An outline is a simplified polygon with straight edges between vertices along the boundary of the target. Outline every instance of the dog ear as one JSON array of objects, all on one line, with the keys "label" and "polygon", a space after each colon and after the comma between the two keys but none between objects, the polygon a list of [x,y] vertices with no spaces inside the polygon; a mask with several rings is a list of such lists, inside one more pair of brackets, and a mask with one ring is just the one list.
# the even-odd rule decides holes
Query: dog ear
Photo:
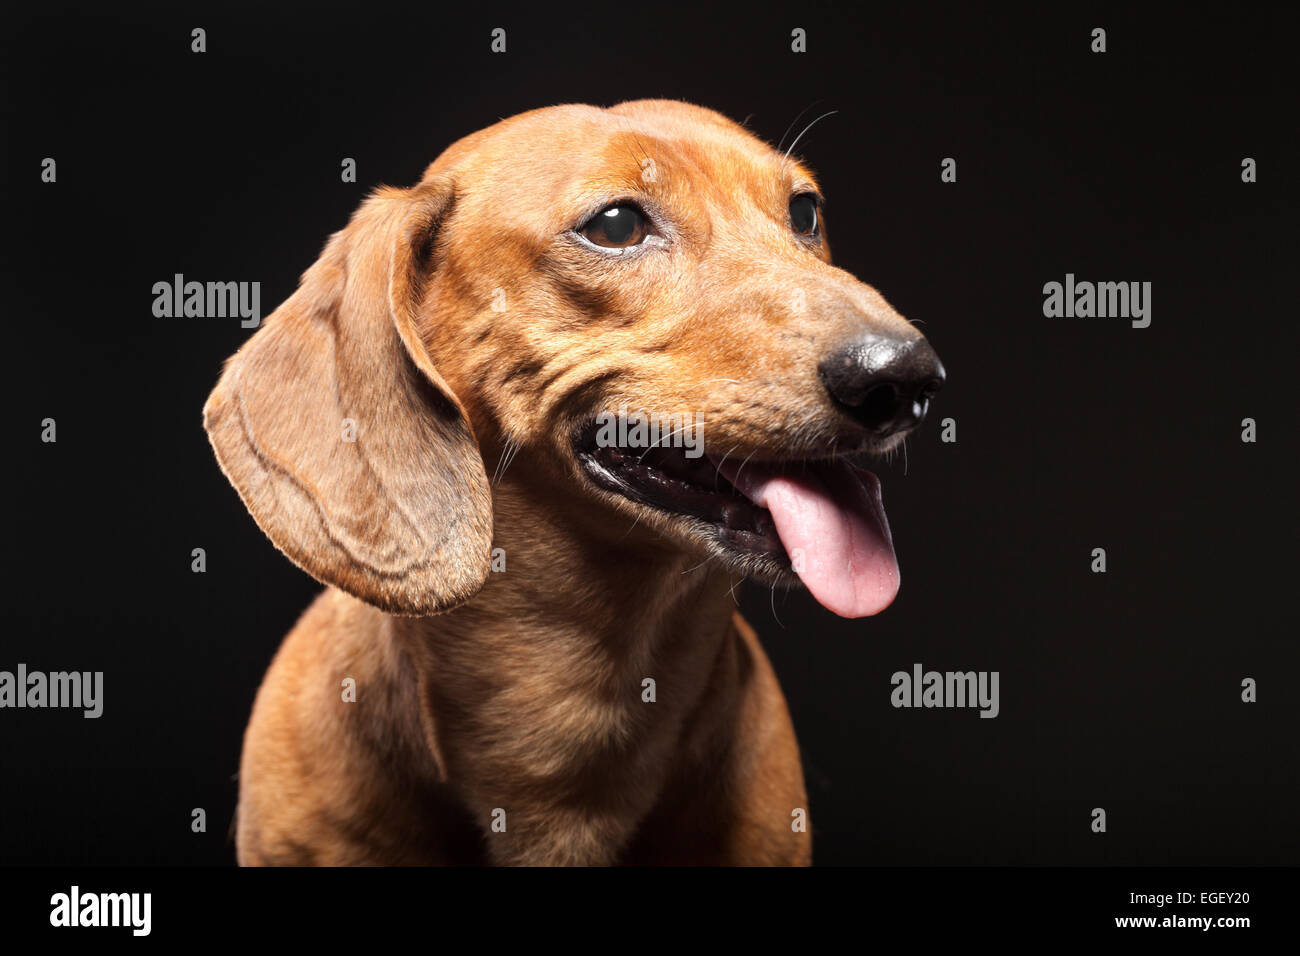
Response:
[{"label": "dog ear", "polygon": [[429,274],[433,237],[452,200],[452,184],[435,179],[408,190],[382,188],[362,205],[346,228],[332,236],[319,260],[304,275],[298,289],[230,360],[204,408],[204,425],[222,469],[261,528],[293,562],[318,579],[395,614],[429,614],[453,608],[478,592],[488,574],[492,534],[491,498],[483,463],[462,405],[438,373],[419,336],[415,319]]}]

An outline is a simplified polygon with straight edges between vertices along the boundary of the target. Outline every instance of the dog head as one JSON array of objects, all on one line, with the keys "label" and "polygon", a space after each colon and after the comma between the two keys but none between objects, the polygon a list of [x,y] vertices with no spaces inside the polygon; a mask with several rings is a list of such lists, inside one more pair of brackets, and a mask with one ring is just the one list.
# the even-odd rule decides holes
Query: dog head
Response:
[{"label": "dog head", "polygon": [[205,424],[222,466],[265,533],[309,573],[390,611],[423,615],[452,607],[474,594],[487,575],[493,531],[492,490],[483,461],[539,500],[573,510],[594,534],[621,535],[635,521],[661,546],[691,552],[768,583],[804,582],[824,605],[848,617],[874,613],[893,600],[899,576],[875,478],[856,467],[856,456],[889,451],[920,420],[945,374],[929,344],[875,290],[830,264],[820,189],[808,169],[714,112],[675,101],[639,101],[608,109],[566,105],[522,114],[461,140],[441,155],[412,189],[380,189],[330,241],[298,289],[231,360],[205,408]]}]

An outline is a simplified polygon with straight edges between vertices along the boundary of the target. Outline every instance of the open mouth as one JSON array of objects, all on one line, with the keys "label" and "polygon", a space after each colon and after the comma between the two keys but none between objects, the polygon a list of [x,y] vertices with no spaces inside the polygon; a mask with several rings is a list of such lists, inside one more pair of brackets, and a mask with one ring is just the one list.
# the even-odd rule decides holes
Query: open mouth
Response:
[{"label": "open mouth", "polygon": [[711,456],[687,457],[685,449],[676,447],[629,448],[598,444],[595,426],[582,429],[575,438],[575,451],[584,470],[597,485],[637,503],[686,520],[740,572],[776,583],[792,583],[795,575],[821,604],[844,618],[876,614],[891,603],[899,588],[899,573],[877,477],[843,459],[783,461],[719,460]]}]

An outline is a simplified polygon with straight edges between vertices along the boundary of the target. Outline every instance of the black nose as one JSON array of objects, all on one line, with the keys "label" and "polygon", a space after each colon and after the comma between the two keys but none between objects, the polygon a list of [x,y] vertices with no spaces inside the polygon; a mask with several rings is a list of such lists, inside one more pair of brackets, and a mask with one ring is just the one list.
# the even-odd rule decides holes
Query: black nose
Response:
[{"label": "black nose", "polygon": [[834,402],[843,412],[882,437],[913,427],[923,421],[930,399],[944,383],[945,371],[934,350],[924,338],[905,339],[869,334],[828,355],[819,365],[819,374]]}]

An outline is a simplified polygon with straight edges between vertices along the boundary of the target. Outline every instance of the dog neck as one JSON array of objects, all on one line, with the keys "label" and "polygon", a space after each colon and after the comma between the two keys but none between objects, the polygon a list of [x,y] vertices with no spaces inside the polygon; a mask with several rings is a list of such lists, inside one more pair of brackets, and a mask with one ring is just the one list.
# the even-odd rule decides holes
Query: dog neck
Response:
[{"label": "dog neck", "polygon": [[651,800],[688,744],[694,720],[704,707],[726,706],[737,683],[731,642],[734,580],[697,555],[667,549],[645,528],[603,542],[555,510],[542,510],[507,488],[496,492],[496,546],[505,549],[505,568],[490,574],[481,592],[465,605],[441,616],[422,618],[388,618],[390,634],[417,671],[425,737],[442,780],[450,783],[474,810],[507,805],[514,787],[528,787],[531,799],[552,780],[557,787],[591,786],[620,800]]}]

